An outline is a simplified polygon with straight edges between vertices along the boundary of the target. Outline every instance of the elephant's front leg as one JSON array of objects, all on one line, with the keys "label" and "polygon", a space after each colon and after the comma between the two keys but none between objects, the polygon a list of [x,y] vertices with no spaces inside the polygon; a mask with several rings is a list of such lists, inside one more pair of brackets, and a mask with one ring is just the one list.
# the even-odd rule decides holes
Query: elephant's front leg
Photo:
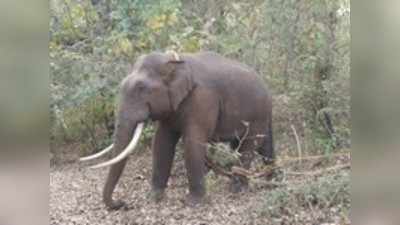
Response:
[{"label": "elephant's front leg", "polygon": [[185,162],[189,184],[189,194],[187,197],[187,203],[191,205],[197,204],[202,200],[206,193],[204,177],[206,171],[205,164],[205,157],[207,145],[207,139],[205,135],[198,131],[193,130],[185,135],[184,140],[184,146],[185,150],[184,154]]},{"label": "elephant's front leg", "polygon": [[170,175],[175,151],[176,144],[179,139],[179,135],[171,130],[168,125],[161,122],[159,122],[157,131],[153,140],[153,147],[152,145],[153,153],[153,160],[152,183],[152,189],[151,196],[156,202],[160,201],[163,197],[165,188],[167,187],[168,180]]}]

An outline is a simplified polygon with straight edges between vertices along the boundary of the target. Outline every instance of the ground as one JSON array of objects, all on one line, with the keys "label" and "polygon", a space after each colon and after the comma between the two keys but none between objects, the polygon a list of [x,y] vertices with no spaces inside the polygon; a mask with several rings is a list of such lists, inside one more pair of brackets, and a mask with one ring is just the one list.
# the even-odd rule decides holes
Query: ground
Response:
[{"label": "ground", "polygon": [[85,164],[80,164],[73,159],[78,157],[74,155],[71,160],[60,163],[55,163],[51,166],[50,179],[50,225],[67,224],[77,224],[81,225],[88,224],[138,224],[183,224],[187,225],[194,224],[198,225],[227,224],[292,224],[295,220],[297,224],[325,224],[325,220],[331,224],[337,224],[342,223],[343,219],[335,208],[329,209],[332,215],[318,215],[318,212],[299,209],[295,214],[290,214],[292,218],[286,220],[284,215],[273,218],[272,214],[264,213],[260,210],[266,207],[265,196],[274,191],[271,187],[256,183],[251,183],[249,190],[238,194],[230,193],[228,187],[229,182],[227,178],[210,173],[207,177],[208,198],[209,203],[194,208],[185,205],[183,201],[187,192],[187,181],[182,160],[178,156],[170,179],[165,198],[161,203],[155,203],[148,200],[147,195],[150,189],[149,180],[151,176],[151,155],[149,150],[130,157],[128,164],[114,194],[114,199],[124,199],[127,204],[125,208],[115,211],[107,211],[101,199],[101,194],[108,168],[96,169],[87,168]]}]

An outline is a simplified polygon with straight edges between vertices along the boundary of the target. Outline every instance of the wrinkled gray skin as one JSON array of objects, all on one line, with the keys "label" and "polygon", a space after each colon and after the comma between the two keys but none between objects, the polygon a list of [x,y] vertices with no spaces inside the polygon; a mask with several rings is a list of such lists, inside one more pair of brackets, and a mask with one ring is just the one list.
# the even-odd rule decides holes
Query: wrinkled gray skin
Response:
[{"label": "wrinkled gray skin", "polygon": [[[138,123],[145,121],[149,119],[158,121],[157,129],[153,142],[152,196],[157,201],[162,198],[169,178],[175,151],[175,146],[179,139],[183,137],[184,157],[189,184],[189,194],[186,199],[188,203],[198,203],[205,195],[204,176],[206,172],[205,160],[206,142],[229,142],[233,148],[238,147],[238,139],[246,133],[245,121],[249,123],[247,139],[240,145],[241,159],[244,167],[249,167],[256,150],[267,159],[273,159],[274,155],[271,122],[272,111],[271,99],[266,88],[255,72],[245,65],[225,58],[212,52],[204,52],[195,54],[180,54],[178,61],[172,54],[162,53],[152,53],[140,57],[135,64],[132,71],[121,83],[120,102],[117,116],[114,145],[114,151],[119,154],[128,144]],[[117,209],[123,205],[123,201],[116,201],[112,200],[112,194],[126,163],[125,159],[111,166],[103,193],[103,200],[108,208]],[[232,190],[237,191],[248,184],[246,180],[232,179]]]}]

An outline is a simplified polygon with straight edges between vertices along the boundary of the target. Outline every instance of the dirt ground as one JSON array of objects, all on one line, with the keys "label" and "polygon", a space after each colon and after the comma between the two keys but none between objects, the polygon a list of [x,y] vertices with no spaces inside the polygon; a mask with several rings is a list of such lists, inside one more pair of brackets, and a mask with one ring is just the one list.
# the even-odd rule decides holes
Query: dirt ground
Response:
[{"label": "dirt ground", "polygon": [[101,200],[101,193],[108,168],[96,169],[90,169],[76,162],[59,164],[52,166],[50,174],[50,221],[52,225],[61,224],[171,224],[205,224],[209,225],[216,224],[265,224],[269,218],[258,217],[257,206],[260,202],[259,192],[264,190],[254,187],[240,194],[233,194],[228,191],[229,179],[220,176],[214,179],[212,184],[208,184],[208,197],[209,203],[196,207],[185,206],[183,201],[187,192],[187,181],[182,162],[178,161],[174,166],[165,197],[162,202],[157,204],[148,200],[147,195],[150,189],[149,180],[151,176],[151,155],[147,152],[137,156],[131,156],[128,164],[114,194],[114,198],[124,199],[127,204],[125,208],[115,211],[107,211]]},{"label": "dirt ground", "polygon": [[[212,172],[207,175],[208,203],[194,207],[186,206],[183,202],[187,193],[187,181],[183,161],[179,156],[175,159],[172,173],[166,193],[166,197],[158,204],[148,200],[147,195],[150,190],[149,180],[151,176],[151,154],[149,150],[131,156],[114,193],[114,199],[122,199],[127,203],[126,207],[116,211],[108,211],[102,202],[101,194],[108,168],[91,169],[85,164],[77,163],[78,156],[71,156],[69,160],[51,165],[50,175],[50,225],[56,225],[63,224],[67,225],[102,224],[124,225],[161,224],[170,225],[174,224],[195,225],[234,224],[293,224],[293,217],[286,221],[279,220],[263,215],[259,210],[266,205],[264,196],[271,191],[271,187],[250,182],[249,190],[236,194],[229,192],[229,179],[222,176],[217,176]],[[332,207],[332,215],[328,215],[324,212],[299,211],[293,208],[298,219],[294,218],[295,224],[340,224],[338,223],[325,223],[325,219],[341,221]]]}]

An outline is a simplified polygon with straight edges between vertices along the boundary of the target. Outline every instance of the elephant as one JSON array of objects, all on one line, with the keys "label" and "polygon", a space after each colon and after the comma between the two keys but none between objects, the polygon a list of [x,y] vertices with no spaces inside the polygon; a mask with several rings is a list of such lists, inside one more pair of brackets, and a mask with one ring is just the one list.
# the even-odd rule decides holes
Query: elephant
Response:
[{"label": "elephant", "polygon": [[[151,196],[158,202],[163,198],[171,172],[177,142],[182,138],[184,160],[189,187],[189,193],[186,197],[186,202],[195,204],[201,203],[206,194],[204,177],[207,171],[205,160],[207,143],[225,142],[238,149],[240,153],[240,162],[243,167],[249,168],[256,152],[263,156],[266,164],[274,161],[274,148],[272,130],[272,100],[269,90],[256,72],[245,64],[226,58],[214,52],[185,53],[179,54],[173,51],[166,52],[153,52],[139,57],[134,64],[130,74],[123,79],[120,85],[119,102],[116,114],[116,121],[113,144],[104,150],[92,156],[82,158],[83,161],[99,157],[111,151],[117,153],[117,157],[92,167],[111,166],[103,191],[103,201],[108,208],[117,209],[125,204],[120,200],[113,200],[112,195],[115,187],[127,162],[127,157],[137,143],[145,122],[151,120],[157,122],[157,127],[152,144],[152,161]],[[232,185],[240,190],[248,185],[247,179],[232,179]]]}]

